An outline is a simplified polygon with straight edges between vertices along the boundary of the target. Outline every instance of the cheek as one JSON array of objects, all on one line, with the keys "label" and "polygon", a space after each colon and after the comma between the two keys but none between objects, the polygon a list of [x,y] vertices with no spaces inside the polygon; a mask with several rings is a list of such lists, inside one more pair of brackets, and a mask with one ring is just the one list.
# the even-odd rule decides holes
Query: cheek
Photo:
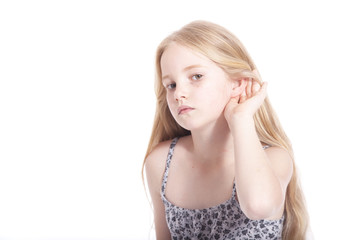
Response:
[{"label": "cheek", "polygon": [[171,105],[169,104],[173,104],[174,100],[174,99],[171,93],[167,91],[166,94],[166,100],[169,106]]},{"label": "cheek", "polygon": [[173,96],[172,96],[168,93],[167,92],[166,99],[168,107],[170,110],[170,111],[174,117],[174,111],[176,111],[177,103],[174,99]]},{"label": "cheek", "polygon": [[230,89],[226,83],[225,85],[221,85],[215,86],[216,91],[212,91],[212,93],[214,96],[213,98],[220,104],[224,104],[224,102],[226,103],[230,100],[231,96],[231,87]]},{"label": "cheek", "polygon": [[217,112],[221,113],[224,109],[229,101],[231,97],[231,93],[226,89],[222,88],[219,88],[219,90],[214,92],[211,93],[213,94],[208,95],[208,99],[209,99],[208,105],[211,106],[211,110],[212,109],[216,112]]}]

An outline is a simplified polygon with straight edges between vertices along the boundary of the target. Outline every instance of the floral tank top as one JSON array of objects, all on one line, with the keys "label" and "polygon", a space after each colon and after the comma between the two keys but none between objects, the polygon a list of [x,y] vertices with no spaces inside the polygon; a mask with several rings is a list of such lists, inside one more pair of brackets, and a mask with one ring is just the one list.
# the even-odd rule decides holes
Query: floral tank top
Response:
[{"label": "floral tank top", "polygon": [[281,240],[281,235],[283,226],[284,216],[277,220],[251,220],[244,215],[236,198],[236,189],[234,184],[231,198],[225,202],[216,206],[204,209],[187,209],[176,206],[166,199],[165,192],[169,169],[171,161],[178,138],[174,138],[172,142],[168,153],[165,171],[163,178],[161,193],[162,200],[165,206],[166,220],[173,240],[191,240],[195,239],[200,240],[210,239],[233,240],[267,239],[276,240]]}]

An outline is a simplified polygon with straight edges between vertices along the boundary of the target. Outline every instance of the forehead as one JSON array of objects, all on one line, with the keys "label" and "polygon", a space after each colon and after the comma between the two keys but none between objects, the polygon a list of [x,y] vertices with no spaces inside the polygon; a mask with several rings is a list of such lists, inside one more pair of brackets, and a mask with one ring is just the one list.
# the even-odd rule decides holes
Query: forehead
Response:
[{"label": "forehead", "polygon": [[166,49],[163,54],[160,62],[161,68],[163,75],[169,74],[169,72],[182,70],[188,66],[193,65],[201,65],[207,67],[213,67],[218,66],[205,56],[187,47],[180,45],[176,43],[171,43]]}]

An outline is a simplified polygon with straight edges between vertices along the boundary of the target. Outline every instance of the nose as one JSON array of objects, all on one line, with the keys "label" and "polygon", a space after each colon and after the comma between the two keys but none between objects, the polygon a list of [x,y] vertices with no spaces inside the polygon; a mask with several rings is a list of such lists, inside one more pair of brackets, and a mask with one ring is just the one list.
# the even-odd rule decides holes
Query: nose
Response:
[{"label": "nose", "polygon": [[179,101],[183,101],[181,100],[187,99],[187,95],[188,95],[186,88],[186,87],[181,84],[177,84],[176,87],[176,89],[174,95],[176,101],[178,102]]},{"label": "nose", "polygon": [[177,101],[181,101],[187,98],[184,96],[179,96],[181,97],[176,97],[176,101],[179,102]]}]

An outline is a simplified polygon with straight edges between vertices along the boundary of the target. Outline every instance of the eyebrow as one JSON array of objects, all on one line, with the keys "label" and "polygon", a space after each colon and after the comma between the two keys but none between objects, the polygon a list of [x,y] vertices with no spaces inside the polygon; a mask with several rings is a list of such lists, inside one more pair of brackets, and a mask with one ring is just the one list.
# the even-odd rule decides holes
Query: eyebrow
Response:
[{"label": "eyebrow", "polygon": [[[182,71],[184,72],[194,68],[200,68],[205,66],[202,65],[192,65],[185,67]],[[162,81],[167,78],[169,78],[169,75],[166,75],[162,77]]]}]

